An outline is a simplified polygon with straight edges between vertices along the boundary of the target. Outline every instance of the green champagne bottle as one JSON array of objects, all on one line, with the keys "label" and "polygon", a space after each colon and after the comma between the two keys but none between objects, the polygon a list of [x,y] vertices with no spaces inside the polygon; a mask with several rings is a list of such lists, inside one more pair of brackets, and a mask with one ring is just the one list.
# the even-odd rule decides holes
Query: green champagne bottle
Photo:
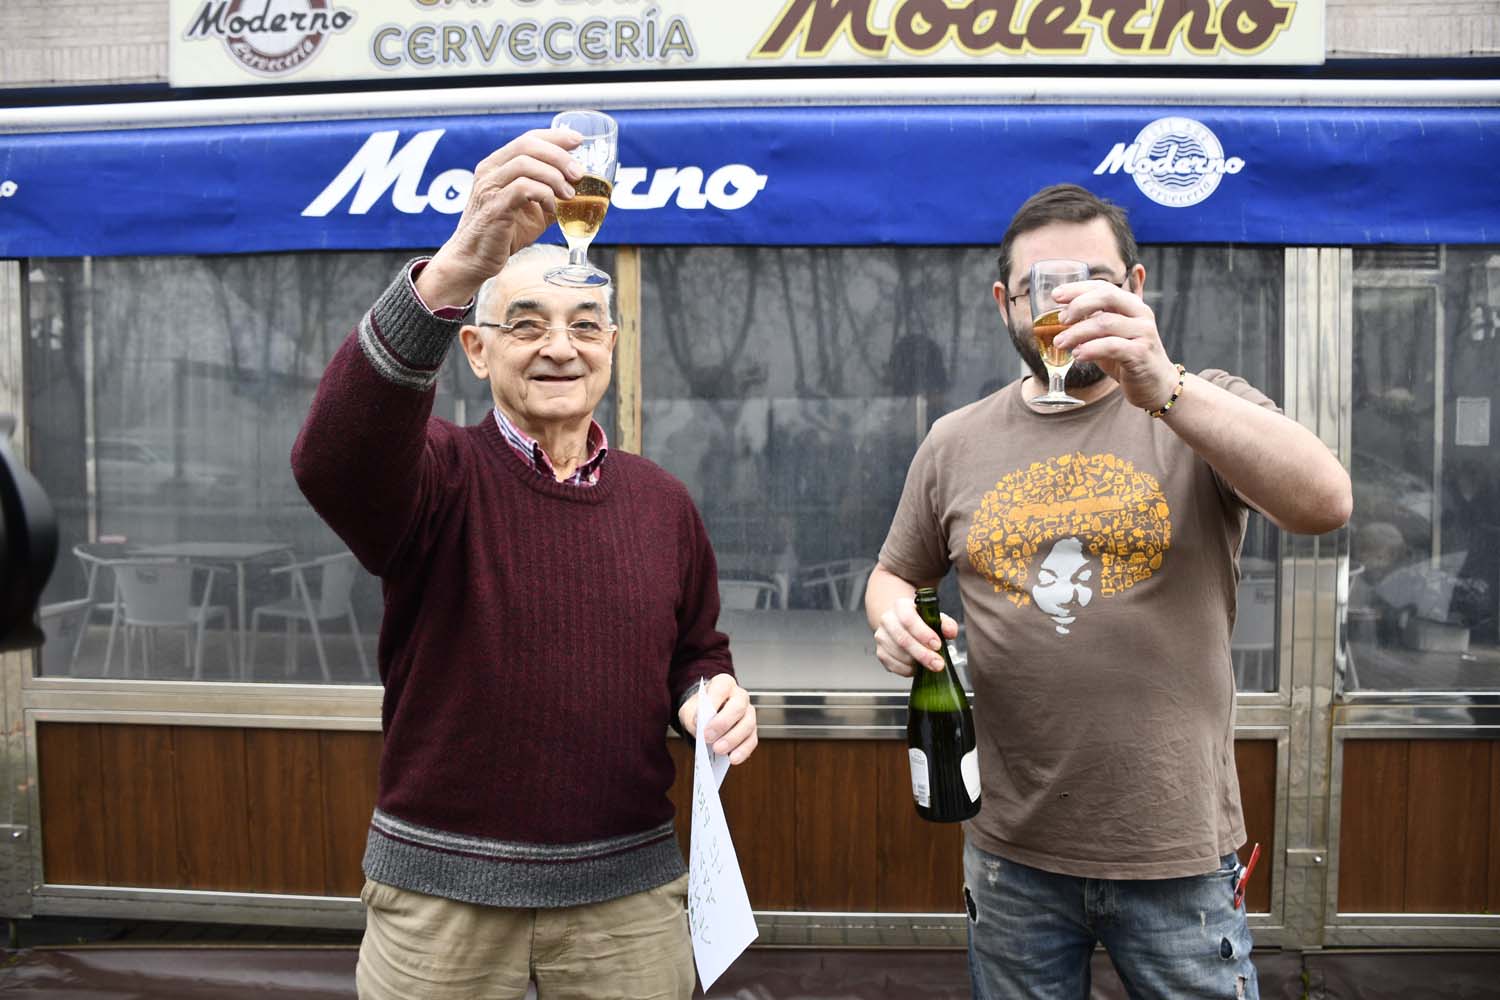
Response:
[{"label": "green champagne bottle", "polygon": [[[921,817],[932,822],[956,822],[972,817],[979,811],[981,795],[974,723],[968,702],[958,681],[945,638],[939,650],[946,666],[938,673],[919,665],[914,676],[909,702],[908,725],[908,750],[916,810]],[[937,591],[932,588],[919,588],[915,596],[916,608],[924,623],[942,637]]]}]

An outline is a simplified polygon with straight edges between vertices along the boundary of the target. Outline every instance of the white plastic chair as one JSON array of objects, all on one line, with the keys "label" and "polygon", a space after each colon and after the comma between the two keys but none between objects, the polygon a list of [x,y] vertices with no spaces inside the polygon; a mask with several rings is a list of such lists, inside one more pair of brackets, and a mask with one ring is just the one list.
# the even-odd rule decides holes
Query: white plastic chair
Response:
[{"label": "white plastic chair", "polygon": [[[234,668],[234,644],[227,607],[210,603],[214,579],[222,570],[218,568],[168,560],[127,560],[109,563],[114,572],[120,605],[120,621],[124,628],[125,651],[124,674],[130,676],[132,636],[141,637],[144,676],[148,671],[155,632],[164,629],[183,629],[185,655],[192,665],[194,680],[201,679],[205,633],[208,620],[222,618],[226,652],[231,672]],[[191,597],[195,575],[205,574],[201,598],[195,607]]]},{"label": "white plastic chair", "polygon": [[105,570],[128,557],[128,550],[123,542],[77,544],[72,550],[86,576],[86,595],[94,603],[76,637],[71,662],[76,663],[87,629],[87,622],[95,610],[107,612],[110,617],[110,628],[101,675],[108,676],[110,668],[113,648],[120,622],[121,610],[119,592],[112,575],[106,584]]},{"label": "white plastic chair", "polygon": [[[371,673],[353,606],[352,591],[358,567],[353,554],[345,552],[271,569],[271,574],[290,574],[291,592],[286,599],[254,608],[251,618],[251,645],[245,668],[247,672],[255,661],[255,651],[262,617],[283,618],[286,622],[285,670],[289,676],[297,666],[296,649],[297,623],[306,621],[310,628],[324,681],[331,682],[331,674],[319,623],[342,619],[347,619],[363,675],[369,679]],[[312,570],[320,570],[316,600],[309,584],[308,575]]]},{"label": "white plastic chair", "polygon": [[805,588],[826,587],[832,610],[858,609],[862,606],[864,592],[868,579],[876,564],[875,560],[864,558],[851,558],[804,566],[797,582]]},{"label": "white plastic chair", "polygon": [[762,610],[784,607],[782,587],[772,580],[721,577],[718,582],[721,609],[736,610]]}]

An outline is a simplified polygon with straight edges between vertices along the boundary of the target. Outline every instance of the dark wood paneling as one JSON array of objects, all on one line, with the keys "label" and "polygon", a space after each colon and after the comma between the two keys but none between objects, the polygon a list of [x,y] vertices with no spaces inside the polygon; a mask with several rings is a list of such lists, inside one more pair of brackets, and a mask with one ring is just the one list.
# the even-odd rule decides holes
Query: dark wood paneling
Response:
[{"label": "dark wood paneling", "polygon": [[[748,762],[732,768],[721,787],[721,800],[752,906],[760,910],[784,910],[796,908],[797,849],[795,819],[788,794],[797,745],[790,741],[762,741]],[[676,811],[675,821],[679,843],[685,858],[689,857],[689,831],[691,820],[691,795],[694,745],[676,738],[668,743],[677,771],[671,795]]]},{"label": "dark wood paneling", "polygon": [[795,754],[794,792],[785,812],[795,817],[798,860],[796,895],[798,910],[873,911],[878,903],[876,842],[878,791],[878,751],[890,745],[887,741],[811,741],[800,741]]},{"label": "dark wood paneling", "polygon": [[962,824],[925,822],[917,813],[912,796],[911,766],[904,741],[887,741],[875,745],[878,767],[878,822],[871,833],[876,838],[877,861],[876,876],[878,891],[877,910],[888,912],[958,912],[963,909]]},{"label": "dark wood paneling", "polygon": [[1500,740],[1491,741],[1490,804],[1490,814],[1488,823],[1489,839],[1489,848],[1487,906],[1486,912],[1493,913],[1500,912]]},{"label": "dark wood paneling", "polygon": [[246,731],[246,752],[249,771],[248,795],[251,838],[251,864],[255,881],[262,891],[282,893],[321,894],[326,884],[322,779],[320,771],[319,733],[310,731],[259,729]]},{"label": "dark wood paneling", "polygon": [[1467,740],[1425,740],[1412,742],[1409,755],[1408,808],[1405,884],[1405,911],[1416,913],[1479,913],[1485,909],[1488,882],[1491,748],[1489,741]]},{"label": "dark wood paneling", "polygon": [[1242,863],[1248,862],[1254,844],[1261,844],[1261,854],[1247,888],[1245,904],[1247,912],[1267,912],[1270,908],[1270,889],[1277,856],[1274,846],[1275,836],[1276,770],[1276,743],[1272,740],[1242,740],[1235,743],[1235,754],[1247,840],[1246,846],[1239,852]]},{"label": "dark wood paneling", "polygon": [[170,727],[127,725],[103,725],[99,727],[106,866],[109,885],[182,888],[178,865],[179,834],[176,823],[175,780],[176,763]]},{"label": "dark wood paneling", "polygon": [[108,883],[105,855],[105,831],[99,726],[95,725],[38,723],[37,728],[37,747],[44,878],[50,883],[95,885]]},{"label": "dark wood paneling", "polygon": [[[359,865],[375,795],[380,741],[378,733],[214,728],[43,724],[38,735],[47,873],[50,881],[354,896],[362,883]],[[909,771],[900,740],[768,740],[725,781],[722,797],[753,905],[762,910],[961,912],[961,828],[920,821],[911,805]],[[1275,743],[1261,741],[1236,747],[1248,832],[1263,843],[1262,861],[1250,891],[1252,909],[1265,909],[1276,844],[1271,843],[1275,796]],[[691,744],[675,739],[669,745],[679,771],[672,793],[680,838],[690,822]]]},{"label": "dark wood paneling", "polygon": [[1409,766],[1408,758],[1409,742],[1401,740],[1344,740],[1343,746],[1337,911],[1346,913],[1401,912],[1405,907],[1407,818]]},{"label": "dark wood paneling", "polygon": [[320,736],[320,758],[325,854],[325,894],[339,896],[358,896],[363,886],[362,859],[369,825],[378,793],[379,761],[382,743],[379,732],[322,732]]},{"label": "dark wood paneling", "polygon": [[179,864],[182,884],[188,889],[248,891],[257,887],[250,861],[250,822],[247,803],[247,777],[244,730],[203,727],[178,727],[173,730],[176,769],[175,788],[175,809],[179,840]]},{"label": "dark wood paneling", "polygon": [[729,829],[737,833],[734,840],[752,907],[764,910],[784,910],[795,908],[799,849],[793,817],[799,801],[789,797],[790,777],[795,771],[797,745],[788,741],[761,741],[749,761],[732,768],[720,790]]}]

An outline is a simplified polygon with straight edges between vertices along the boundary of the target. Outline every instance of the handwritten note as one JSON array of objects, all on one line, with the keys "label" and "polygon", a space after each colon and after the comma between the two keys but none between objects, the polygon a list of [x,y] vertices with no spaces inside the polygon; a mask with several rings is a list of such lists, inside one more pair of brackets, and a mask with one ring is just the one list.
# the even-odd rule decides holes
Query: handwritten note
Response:
[{"label": "handwritten note", "polygon": [[711,715],[707,709],[707,699],[700,697],[697,726],[689,869],[688,916],[696,964],[702,988],[705,992],[759,934],[717,791],[729,767],[728,757],[711,752],[703,737]]}]

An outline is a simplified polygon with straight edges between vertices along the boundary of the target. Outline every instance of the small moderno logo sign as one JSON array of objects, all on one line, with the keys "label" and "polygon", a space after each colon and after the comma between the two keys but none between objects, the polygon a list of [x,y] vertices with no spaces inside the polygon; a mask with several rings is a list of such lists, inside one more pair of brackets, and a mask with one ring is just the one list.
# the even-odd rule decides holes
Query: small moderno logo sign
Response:
[{"label": "small moderno logo sign", "polygon": [[1130,144],[1118,141],[1095,169],[1094,175],[1113,174],[1122,170],[1131,175],[1141,192],[1153,201],[1166,207],[1181,208],[1199,204],[1212,195],[1226,176],[1238,174],[1246,164],[1241,157],[1225,156],[1223,146],[1213,131],[1197,120],[1181,116],[1159,118],[1144,127]]},{"label": "small moderno logo sign", "polygon": [[334,6],[329,0],[205,0],[184,33],[184,40],[219,39],[232,59],[254,74],[267,77],[281,77],[295,72],[316,56],[329,36],[347,31],[357,17],[352,9]]}]

